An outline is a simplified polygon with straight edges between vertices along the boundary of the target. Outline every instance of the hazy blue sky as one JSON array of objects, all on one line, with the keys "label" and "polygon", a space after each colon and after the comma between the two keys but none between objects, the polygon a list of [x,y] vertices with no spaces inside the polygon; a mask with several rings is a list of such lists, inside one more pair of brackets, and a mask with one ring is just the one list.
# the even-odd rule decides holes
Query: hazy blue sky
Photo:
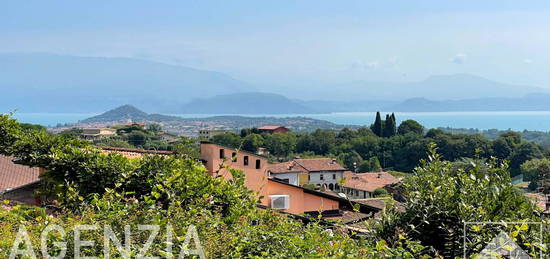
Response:
[{"label": "hazy blue sky", "polygon": [[70,1],[38,0],[34,1],[3,1],[0,10],[0,52],[46,52],[94,56],[118,56],[135,57],[224,72],[242,80],[264,84],[291,84],[344,82],[358,80],[406,81],[420,80],[432,74],[471,73],[500,81],[550,87],[550,1],[506,1],[502,0],[420,1],[403,0],[399,1],[301,1],[265,0],[245,1],[232,0],[214,1],[153,1],[149,0],[85,1]]}]

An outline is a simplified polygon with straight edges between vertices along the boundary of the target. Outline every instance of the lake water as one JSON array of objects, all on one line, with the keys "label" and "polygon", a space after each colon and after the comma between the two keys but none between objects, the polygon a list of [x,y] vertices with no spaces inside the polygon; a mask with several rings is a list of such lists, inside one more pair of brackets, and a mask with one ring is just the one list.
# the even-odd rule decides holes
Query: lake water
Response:
[{"label": "lake water", "polygon": [[[429,128],[440,127],[491,129],[533,130],[550,131],[550,111],[526,111],[510,112],[433,112],[395,113],[397,118],[398,122],[409,119],[414,119]],[[260,115],[241,115],[244,116],[262,116],[285,117],[302,116],[325,120],[340,124],[369,125],[374,121],[375,112],[347,112],[343,113],[315,114],[294,114]],[[22,122],[25,122],[53,126],[60,124],[75,122],[96,115],[93,113],[17,113],[13,116]],[[191,118],[195,117],[199,118],[213,116],[222,114],[176,114],[176,116]]]}]

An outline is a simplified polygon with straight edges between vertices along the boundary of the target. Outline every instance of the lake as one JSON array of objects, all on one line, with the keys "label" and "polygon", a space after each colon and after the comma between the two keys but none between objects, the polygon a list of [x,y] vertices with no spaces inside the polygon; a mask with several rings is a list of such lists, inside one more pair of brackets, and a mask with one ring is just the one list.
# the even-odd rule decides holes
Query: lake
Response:
[{"label": "lake", "polygon": [[[409,119],[414,119],[429,128],[442,127],[464,128],[495,129],[529,130],[550,131],[550,111],[523,111],[513,112],[508,111],[504,112],[425,112],[403,113],[399,112],[395,113],[397,118],[398,122]],[[266,115],[241,115],[244,116],[262,116],[285,117],[302,116],[329,121],[340,124],[369,125],[374,121],[375,112],[345,112],[341,113],[317,114],[288,114]],[[60,124],[75,122],[95,115],[97,114],[91,113],[16,113],[14,117],[23,122],[53,126]],[[177,116],[188,118],[199,117],[197,118],[219,115],[223,114],[174,114]],[[382,116],[384,119],[384,112]]]}]

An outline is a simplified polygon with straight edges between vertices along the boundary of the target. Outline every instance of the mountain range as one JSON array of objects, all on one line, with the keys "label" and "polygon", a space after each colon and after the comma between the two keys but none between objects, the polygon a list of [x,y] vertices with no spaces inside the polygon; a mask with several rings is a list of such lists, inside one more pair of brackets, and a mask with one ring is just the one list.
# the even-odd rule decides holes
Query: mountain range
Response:
[{"label": "mountain range", "polygon": [[164,64],[150,61],[128,58],[84,57],[47,54],[0,54],[0,89],[4,90],[0,98],[0,110],[8,110],[19,109],[24,112],[97,112],[109,107],[116,106],[127,103],[131,103],[147,109],[159,112],[164,111],[175,111],[182,104],[194,98],[223,94],[254,91],[253,87],[246,83],[235,79],[222,73]]},{"label": "mountain range", "polygon": [[293,114],[382,110],[393,111],[460,111],[483,110],[550,110],[550,92],[544,88],[507,84],[468,74],[437,75],[418,82],[374,82],[360,81],[331,85],[306,85],[281,88],[250,84],[222,73],[131,58],[99,57],[88,57],[35,53],[0,53],[0,111],[76,113],[94,112],[128,103],[157,113],[266,114]]}]

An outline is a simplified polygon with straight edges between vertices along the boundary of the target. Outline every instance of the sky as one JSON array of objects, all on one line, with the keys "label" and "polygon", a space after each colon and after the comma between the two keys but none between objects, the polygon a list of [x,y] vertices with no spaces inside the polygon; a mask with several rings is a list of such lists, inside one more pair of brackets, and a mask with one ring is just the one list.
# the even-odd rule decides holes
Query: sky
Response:
[{"label": "sky", "polygon": [[550,1],[465,0],[457,1],[426,0],[374,1],[366,0],[326,1],[322,0],[308,1],[260,1],[222,0],[172,1],[128,0],[106,1],[79,1],[31,0],[27,1],[3,1],[0,10],[0,52],[42,52],[85,56],[132,57],[227,73],[236,78],[267,87],[284,85],[289,86],[319,85],[358,81],[420,81],[432,75],[463,73],[470,73],[501,82],[550,88]]}]

